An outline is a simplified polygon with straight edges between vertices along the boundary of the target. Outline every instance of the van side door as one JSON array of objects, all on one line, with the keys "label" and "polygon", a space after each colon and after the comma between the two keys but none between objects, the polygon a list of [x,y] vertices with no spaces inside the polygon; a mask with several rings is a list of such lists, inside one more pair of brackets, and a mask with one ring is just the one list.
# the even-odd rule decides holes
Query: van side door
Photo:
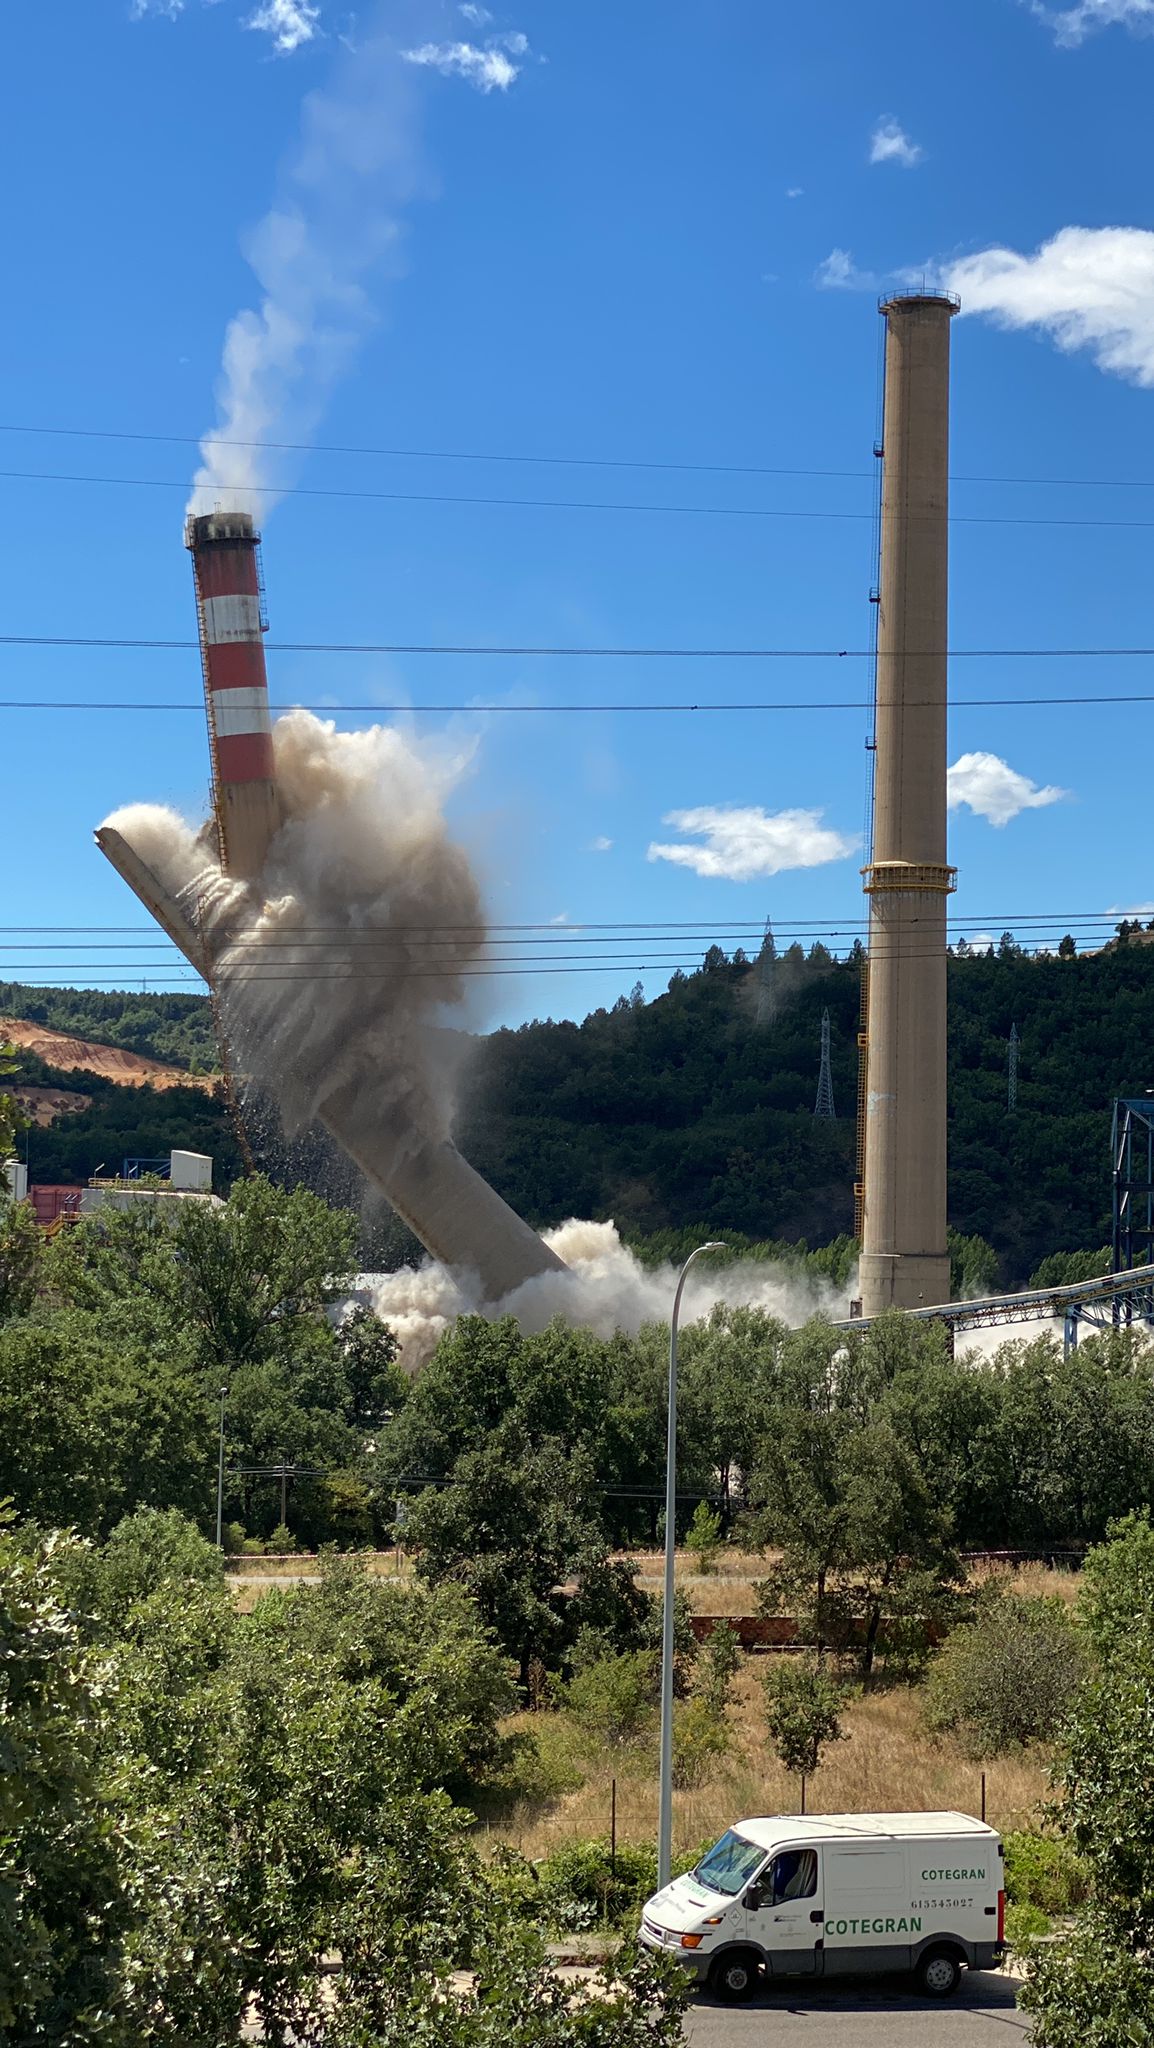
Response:
[{"label": "van side door", "polygon": [[745,1896],[747,1938],[763,1951],[772,1975],[816,1974],[820,1969],[824,1930],[821,1850],[808,1846],[778,1850]]}]

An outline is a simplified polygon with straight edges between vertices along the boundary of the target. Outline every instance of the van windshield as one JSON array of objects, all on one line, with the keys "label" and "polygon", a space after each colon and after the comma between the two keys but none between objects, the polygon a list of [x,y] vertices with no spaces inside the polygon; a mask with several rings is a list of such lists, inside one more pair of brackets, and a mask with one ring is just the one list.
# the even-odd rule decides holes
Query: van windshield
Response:
[{"label": "van windshield", "polygon": [[742,1890],[765,1861],[766,1851],[730,1829],[695,1868],[693,1875],[708,1888],[733,1897]]}]

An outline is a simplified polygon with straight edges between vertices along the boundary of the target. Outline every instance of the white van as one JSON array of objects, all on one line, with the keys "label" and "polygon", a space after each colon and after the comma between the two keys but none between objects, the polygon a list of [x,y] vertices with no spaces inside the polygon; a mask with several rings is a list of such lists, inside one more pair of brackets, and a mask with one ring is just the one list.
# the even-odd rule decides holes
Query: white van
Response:
[{"label": "white van", "polygon": [[672,1955],[728,2002],[750,1997],[764,1976],[811,1976],[912,1971],[923,1994],[945,1998],[957,1990],[962,1968],[989,1968],[1002,1958],[1004,1928],[1003,1848],[993,1829],[961,1812],[752,1817],[734,1824],[695,1868],[649,1899],[643,1910],[640,1941]]}]

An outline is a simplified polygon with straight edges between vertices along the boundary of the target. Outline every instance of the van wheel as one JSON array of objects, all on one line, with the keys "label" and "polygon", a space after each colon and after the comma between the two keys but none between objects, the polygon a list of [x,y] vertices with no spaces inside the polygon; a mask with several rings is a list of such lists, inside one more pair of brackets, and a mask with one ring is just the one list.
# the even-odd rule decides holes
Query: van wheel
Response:
[{"label": "van wheel", "polygon": [[916,1978],[920,1991],[927,1997],[942,1999],[952,1996],[957,1992],[961,1979],[961,1966],[956,1955],[948,1951],[938,1950],[923,1955],[916,1968]]},{"label": "van wheel", "polygon": [[755,1954],[748,1950],[733,1950],[718,1958],[710,1973],[710,1985],[715,1994],[725,2003],[740,2003],[752,1998],[761,1980],[761,1965]]}]

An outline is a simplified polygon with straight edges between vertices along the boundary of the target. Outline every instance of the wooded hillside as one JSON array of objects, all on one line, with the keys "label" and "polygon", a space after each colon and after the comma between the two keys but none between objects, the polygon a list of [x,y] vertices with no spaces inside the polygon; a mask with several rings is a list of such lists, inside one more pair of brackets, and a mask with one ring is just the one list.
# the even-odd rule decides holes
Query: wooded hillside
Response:
[{"label": "wooded hillside", "polygon": [[[539,1227],[576,1215],[607,1217],[632,1236],[696,1226],[820,1244],[852,1228],[860,965],[794,947],[773,965],[769,1017],[758,1023],[760,968],[713,948],[693,975],[675,975],[666,993],[648,1004],[636,993],[578,1023],[540,1021],[479,1040],[457,1126],[463,1151],[509,1200]],[[1050,1251],[1101,1246],[1110,1234],[1110,1101],[1154,1083],[1154,948],[1134,945],[1083,958],[1031,957],[1006,939],[997,952],[950,960],[950,1216],[957,1231],[989,1239],[1001,1254],[1003,1282],[1018,1285]],[[162,1097],[85,1083],[92,1109],[32,1135],[36,1178],[84,1178],[96,1161],[183,1144],[215,1153],[226,1173],[236,1160],[233,1139],[220,1106],[179,1089]],[[0,1008],[158,1057],[211,1066],[215,1058],[209,1005],[199,997],[31,989],[0,983]],[[830,1009],[835,1121],[814,1119],[822,1008]],[[1007,1110],[1008,1040],[1015,1023],[1020,1039],[1018,1111]],[[22,1078],[60,1084],[69,1077],[25,1059]]]}]

